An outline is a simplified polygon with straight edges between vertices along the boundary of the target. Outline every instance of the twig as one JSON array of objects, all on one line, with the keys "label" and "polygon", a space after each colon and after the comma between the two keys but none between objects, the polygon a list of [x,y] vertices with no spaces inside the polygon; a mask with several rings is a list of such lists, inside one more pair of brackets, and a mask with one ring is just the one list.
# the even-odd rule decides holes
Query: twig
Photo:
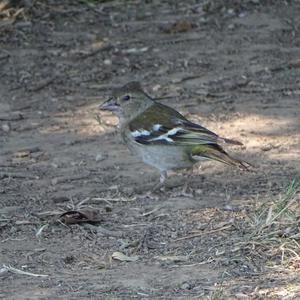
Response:
[{"label": "twig", "polygon": [[150,226],[150,223],[139,223],[135,224],[123,224],[122,226],[125,228],[129,228],[137,226],[139,227],[142,226]]},{"label": "twig", "polygon": [[40,227],[37,231],[35,235],[37,238],[42,234],[43,230],[47,228],[49,225],[50,224],[44,224],[44,225]]},{"label": "twig", "polygon": [[2,179],[9,178],[26,179],[30,179],[34,180],[35,179],[39,179],[39,177],[37,176],[33,176],[28,174],[18,173],[14,173],[9,172],[5,173],[0,173],[0,180]]},{"label": "twig", "polygon": [[88,197],[82,200],[74,206],[76,207],[74,208],[78,208],[77,209],[82,207],[83,205],[84,204],[90,200],[90,198]]},{"label": "twig", "polygon": [[99,15],[103,18],[103,17],[107,17],[109,20],[109,14],[108,14],[101,10],[96,8],[93,4],[86,2],[86,4],[88,8],[89,9]]},{"label": "twig", "polygon": [[200,265],[208,264],[214,261],[215,260],[217,260],[212,258],[212,257],[207,258],[209,259],[196,263],[190,264],[184,264],[171,266],[168,268],[172,268],[187,267],[192,267]]},{"label": "twig", "polygon": [[91,230],[92,231],[96,231],[96,232],[106,236],[110,236],[119,238],[123,236],[123,232],[117,231],[112,231],[102,227],[98,225],[96,226],[91,224],[85,223],[87,224],[83,224],[83,228],[84,227]]},{"label": "twig", "polygon": [[18,121],[23,119],[23,115],[19,112],[11,112],[13,113],[0,114],[0,121]]},{"label": "twig", "polygon": [[45,80],[39,83],[35,86],[33,87],[29,87],[28,90],[30,92],[36,92],[41,90],[45,88],[50,85],[50,84],[54,82],[54,80],[58,77],[56,76],[52,76],[54,77]]},{"label": "twig", "polygon": [[128,202],[135,201],[136,199],[136,197],[128,198],[124,197],[116,198],[106,198],[94,197],[96,198],[91,198],[90,201],[102,201],[107,203],[112,202]]},{"label": "twig", "polygon": [[[41,148],[37,146],[30,146],[32,147],[28,147],[22,148],[16,151],[17,152],[13,155],[17,155],[19,153],[26,153],[26,151],[29,155],[29,153],[33,153],[40,152],[41,150]],[[8,155],[11,152],[7,152]]]},{"label": "twig", "polygon": [[25,238],[7,238],[3,240],[1,240],[1,243],[4,243],[8,241],[23,241],[27,239]]},{"label": "twig", "polygon": [[0,23],[0,28],[8,27],[9,26],[14,24],[18,16],[24,12],[24,8],[19,8],[21,9],[15,10],[13,14],[9,16],[10,17],[5,19],[1,22]]},{"label": "twig", "polygon": [[156,207],[152,210],[144,213],[142,215],[143,217],[151,215],[152,213],[156,212],[162,208],[162,206],[158,206]]},{"label": "twig", "polygon": [[3,264],[3,268],[12,273],[18,274],[31,276],[36,277],[47,277],[50,275],[40,274],[39,274],[28,272],[21,270],[20,270],[9,265],[8,266],[4,265]]},{"label": "twig", "polygon": [[208,231],[204,231],[197,233],[193,234],[183,237],[179,238],[173,241],[175,242],[179,241],[193,238],[208,234],[209,234],[221,231],[228,229],[232,227],[232,225],[228,225],[226,226],[225,226],[221,228],[216,229]]},{"label": "twig", "polygon": [[109,44],[109,45],[104,46],[94,50],[81,56],[81,59],[85,59],[92,56],[96,55],[101,52],[106,51],[108,51],[114,48],[113,46]]}]

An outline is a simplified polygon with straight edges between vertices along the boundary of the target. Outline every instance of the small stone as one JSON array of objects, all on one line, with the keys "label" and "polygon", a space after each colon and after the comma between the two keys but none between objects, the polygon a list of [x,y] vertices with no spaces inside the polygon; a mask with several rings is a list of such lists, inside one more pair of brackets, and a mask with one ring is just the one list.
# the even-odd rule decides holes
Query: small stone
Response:
[{"label": "small stone", "polygon": [[268,145],[263,146],[262,145],[261,150],[265,152],[269,151],[273,149],[273,145],[270,144]]},{"label": "small stone", "polygon": [[234,209],[231,205],[227,204],[224,206],[224,210],[227,211],[233,211]]},{"label": "small stone", "polygon": [[293,94],[292,91],[288,90],[287,91],[283,91],[283,95],[289,96]]},{"label": "small stone", "polygon": [[4,123],[3,125],[2,123],[2,130],[5,132],[9,132],[10,131],[10,127],[8,123]]},{"label": "small stone", "polygon": [[100,153],[98,154],[97,154],[95,159],[97,162],[100,161],[104,160],[106,158]]},{"label": "small stone", "polygon": [[172,232],[171,234],[171,238],[176,239],[178,236],[179,235],[175,232]]},{"label": "small stone", "polygon": [[56,185],[58,183],[58,179],[57,178],[53,178],[51,181],[52,186],[53,185]]},{"label": "small stone", "polygon": [[198,189],[194,191],[196,192],[195,193],[198,195],[203,195],[203,190],[202,189]]},{"label": "small stone", "polygon": [[234,9],[228,9],[227,12],[229,15],[234,15],[235,14]]},{"label": "small stone", "polygon": [[110,59],[106,59],[103,61],[104,65],[108,65],[106,66],[112,65],[112,61]]},{"label": "small stone", "polygon": [[191,289],[191,285],[188,283],[186,282],[182,284],[181,287],[182,289],[187,290]]}]

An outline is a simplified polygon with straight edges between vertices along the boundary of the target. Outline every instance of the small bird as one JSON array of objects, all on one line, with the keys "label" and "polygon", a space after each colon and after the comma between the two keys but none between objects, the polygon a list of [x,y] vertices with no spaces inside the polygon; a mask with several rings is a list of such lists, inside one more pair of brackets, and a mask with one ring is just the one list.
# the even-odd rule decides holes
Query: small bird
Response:
[{"label": "small bird", "polygon": [[141,158],[143,162],[156,168],[160,171],[160,183],[163,184],[167,175],[167,171],[189,168],[199,161],[206,160],[215,160],[245,170],[249,170],[250,164],[244,161],[236,159],[227,154],[220,145],[225,143],[236,145],[243,145],[238,141],[221,137],[202,126],[194,123],[188,120],[182,115],[171,107],[162,104],[156,101],[144,92],[139,82],[130,82],[122,87],[113,91],[112,97],[98,107],[102,110],[107,110],[111,111],[119,117],[119,126],[123,140],[133,154]]}]

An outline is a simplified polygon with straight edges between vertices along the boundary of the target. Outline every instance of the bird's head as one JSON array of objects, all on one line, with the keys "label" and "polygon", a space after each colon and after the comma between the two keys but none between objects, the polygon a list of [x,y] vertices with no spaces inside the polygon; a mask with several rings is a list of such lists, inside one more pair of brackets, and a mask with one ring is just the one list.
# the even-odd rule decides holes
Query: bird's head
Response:
[{"label": "bird's head", "polygon": [[102,110],[107,110],[111,111],[118,116],[121,122],[124,120],[131,120],[144,111],[153,104],[153,100],[143,91],[139,82],[130,82],[120,88],[115,89],[112,93],[112,97],[110,98],[98,107]]}]

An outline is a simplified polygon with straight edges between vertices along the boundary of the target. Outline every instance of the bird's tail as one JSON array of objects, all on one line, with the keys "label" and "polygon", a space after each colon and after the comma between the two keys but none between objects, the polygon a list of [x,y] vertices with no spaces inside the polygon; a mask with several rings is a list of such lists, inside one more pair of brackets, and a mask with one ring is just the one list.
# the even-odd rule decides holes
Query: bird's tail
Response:
[{"label": "bird's tail", "polygon": [[245,171],[249,171],[252,166],[252,165],[248,163],[245,161],[237,159],[232,157],[223,150],[220,145],[214,144],[212,145],[199,145],[195,146],[192,150],[192,158],[196,160],[200,160],[204,158],[214,160],[233,166],[240,168],[240,169]]}]

